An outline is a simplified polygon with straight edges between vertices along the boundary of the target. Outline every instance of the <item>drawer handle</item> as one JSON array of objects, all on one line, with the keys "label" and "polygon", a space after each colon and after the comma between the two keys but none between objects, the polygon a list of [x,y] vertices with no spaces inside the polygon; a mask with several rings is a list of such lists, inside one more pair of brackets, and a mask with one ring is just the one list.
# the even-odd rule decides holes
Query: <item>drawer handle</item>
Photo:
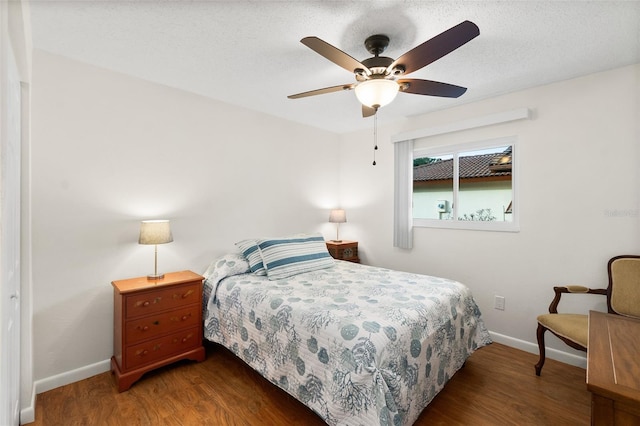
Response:
[{"label": "drawer handle", "polygon": [[139,306],[146,307],[150,306],[151,303],[157,304],[158,303],[161,301],[162,297],[155,297],[157,298],[153,299],[153,302],[147,300],[143,302],[141,301],[136,304]]},{"label": "drawer handle", "polygon": [[189,289],[186,293],[185,292],[182,296],[183,299],[188,297],[189,296],[194,293],[194,291],[190,289],[190,291]]},{"label": "drawer handle", "polygon": [[[192,334],[190,334],[180,339],[181,343],[186,343],[192,336]],[[173,341],[173,343],[177,343],[179,340],[178,338],[174,338]]]},{"label": "drawer handle", "polygon": [[146,326],[139,326],[137,327],[139,330],[145,332],[143,331],[148,331],[149,329],[149,327],[145,325]]},{"label": "drawer handle", "polygon": [[173,322],[183,321],[181,322],[188,320],[193,315],[190,313],[188,314],[186,314],[181,317],[178,317],[174,316],[169,319]]},{"label": "drawer handle", "polygon": [[146,350],[138,350],[136,353],[137,356],[144,356],[148,354],[148,350],[144,349]]}]

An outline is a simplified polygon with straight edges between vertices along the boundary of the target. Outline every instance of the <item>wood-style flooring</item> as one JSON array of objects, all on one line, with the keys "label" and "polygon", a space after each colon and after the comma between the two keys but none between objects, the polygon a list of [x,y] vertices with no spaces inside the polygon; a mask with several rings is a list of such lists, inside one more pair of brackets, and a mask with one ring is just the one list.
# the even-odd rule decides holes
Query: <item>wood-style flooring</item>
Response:
[{"label": "wood-style flooring", "polygon": [[[126,392],[118,393],[111,373],[105,373],[37,395],[34,426],[55,425],[324,425],[323,421],[310,410],[256,373],[225,349],[216,345],[207,345],[207,360],[201,363],[183,361],[146,374]],[[475,352],[422,414],[414,425],[588,425],[590,421],[590,393],[586,390],[585,370],[548,359],[540,377],[535,376],[534,367],[538,356],[494,343]]]}]

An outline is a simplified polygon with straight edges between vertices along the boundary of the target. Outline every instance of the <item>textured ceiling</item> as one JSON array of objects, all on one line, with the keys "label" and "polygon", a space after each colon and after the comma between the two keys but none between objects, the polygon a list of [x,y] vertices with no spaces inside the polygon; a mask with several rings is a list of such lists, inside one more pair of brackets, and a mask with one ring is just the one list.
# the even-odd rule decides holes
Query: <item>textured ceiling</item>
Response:
[{"label": "textured ceiling", "polygon": [[384,55],[395,58],[441,32],[465,20],[471,20],[480,27],[480,36],[443,58],[408,76],[446,82],[467,87],[468,91],[459,99],[446,99],[400,93],[393,103],[379,110],[379,119],[381,123],[569,78],[640,62],[640,1],[514,1],[504,2],[464,1],[160,1],[30,0],[34,47],[133,76],[339,133],[370,127],[372,119],[363,119],[353,90],[294,100],[287,99],[287,95],[319,88],[354,82],[353,75],[322,57],[300,43],[302,37],[315,35],[360,60],[371,56],[362,45],[367,36],[380,33],[388,35],[392,42]]}]

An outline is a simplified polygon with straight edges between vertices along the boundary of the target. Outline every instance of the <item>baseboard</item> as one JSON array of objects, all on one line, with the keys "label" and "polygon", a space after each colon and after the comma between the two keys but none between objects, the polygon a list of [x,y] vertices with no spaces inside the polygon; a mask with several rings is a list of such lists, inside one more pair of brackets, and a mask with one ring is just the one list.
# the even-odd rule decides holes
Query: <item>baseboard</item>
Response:
[{"label": "baseboard", "polygon": [[109,371],[110,371],[110,361],[109,359],[89,365],[40,380],[35,382],[36,393],[38,394],[75,382]]},{"label": "baseboard", "polygon": [[[539,354],[539,350],[537,344],[525,341],[490,331],[491,338],[494,342],[499,343],[534,354]],[[546,358],[552,359],[571,365],[583,368],[586,368],[587,363],[586,356],[582,356],[565,352],[552,348],[546,347],[545,354],[546,352]]]},{"label": "baseboard", "polygon": [[36,395],[65,385],[89,378],[98,374],[110,371],[110,360],[105,360],[73,370],[55,375],[44,379],[38,380],[34,382],[30,405],[23,408],[20,413],[20,424],[27,424],[35,421],[35,407]]},{"label": "baseboard", "polygon": [[20,413],[20,425],[24,424],[31,423],[35,421],[35,414],[36,392],[35,382],[32,386],[31,396],[29,405],[23,408]]}]

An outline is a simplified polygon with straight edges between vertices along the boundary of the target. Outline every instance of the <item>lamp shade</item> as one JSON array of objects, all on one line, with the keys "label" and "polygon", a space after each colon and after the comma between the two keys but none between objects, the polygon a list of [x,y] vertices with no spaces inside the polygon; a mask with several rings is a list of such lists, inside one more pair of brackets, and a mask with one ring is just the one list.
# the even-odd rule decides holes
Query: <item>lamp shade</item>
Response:
[{"label": "lamp shade", "polygon": [[367,107],[376,108],[384,106],[393,101],[397,94],[399,89],[399,84],[395,81],[382,78],[377,78],[360,82],[355,88],[355,92],[356,96],[361,103]]},{"label": "lamp shade", "polygon": [[332,223],[345,223],[346,221],[346,214],[344,209],[334,209],[330,211],[329,222]]},{"label": "lamp shade", "polygon": [[139,244],[150,245],[170,243],[173,239],[169,220],[146,220],[141,222],[139,240]]}]

